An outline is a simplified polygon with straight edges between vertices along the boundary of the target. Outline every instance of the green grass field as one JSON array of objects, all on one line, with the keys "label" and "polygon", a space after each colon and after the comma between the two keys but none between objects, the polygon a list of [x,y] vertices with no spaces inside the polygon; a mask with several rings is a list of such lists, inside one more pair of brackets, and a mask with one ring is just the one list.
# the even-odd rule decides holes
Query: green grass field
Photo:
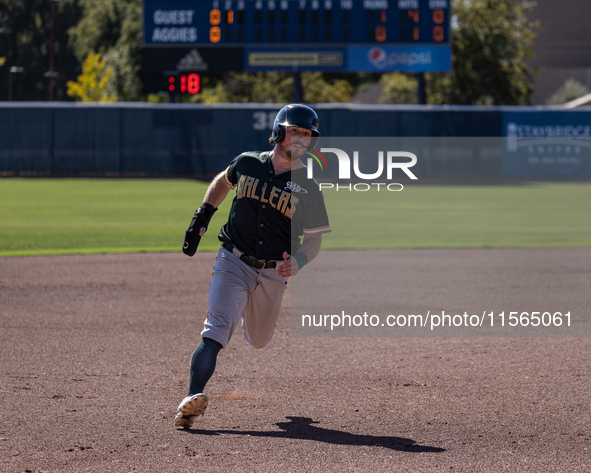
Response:
[{"label": "green grass field", "polygon": [[[571,183],[550,183],[521,185],[469,186],[419,185],[411,183],[402,192],[378,191],[364,192],[325,190],[324,194],[333,232],[324,237],[323,248],[418,248],[467,247],[552,247],[591,246],[591,184]],[[52,254],[179,251],[185,231],[194,211],[201,203],[208,183],[186,180],[61,179],[12,179],[0,179],[0,256]],[[228,198],[210,224],[210,230],[201,243],[200,250],[215,250],[219,247],[217,232],[225,220],[232,199]]]}]

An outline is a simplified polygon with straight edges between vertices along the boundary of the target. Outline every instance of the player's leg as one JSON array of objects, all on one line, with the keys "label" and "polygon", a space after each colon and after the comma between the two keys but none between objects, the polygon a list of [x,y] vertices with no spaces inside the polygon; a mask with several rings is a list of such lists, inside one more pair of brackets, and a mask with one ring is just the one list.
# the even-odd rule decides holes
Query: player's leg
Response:
[{"label": "player's leg", "polygon": [[201,341],[192,356],[191,363],[189,395],[179,405],[174,424],[179,427],[189,428],[195,419],[204,412],[208,402],[208,398],[203,392],[205,386],[215,371],[218,353],[229,341],[244,312],[249,294],[256,286],[256,274],[244,270],[242,263],[223,248],[218,255],[212,276],[209,295],[209,308]]},{"label": "player's leg", "polygon": [[243,316],[242,326],[245,338],[254,348],[262,348],[266,346],[272,338],[280,313],[283,296],[286,289],[287,279],[278,275],[275,270],[262,270],[259,275],[257,287],[248,300],[245,314]]},{"label": "player's leg", "polygon": [[189,390],[189,397],[194,394],[203,393],[205,386],[215,371],[218,353],[222,349],[222,345],[216,341],[209,338],[203,338],[195,350],[192,356],[191,363]]},{"label": "player's leg", "polygon": [[178,427],[189,428],[197,417],[204,413],[209,401],[208,397],[203,392],[205,385],[212,375],[215,369],[217,355],[223,346],[210,338],[203,338],[193,354],[191,361],[190,384],[188,395],[179,405],[175,419],[175,425]]},{"label": "player's leg", "polygon": [[228,344],[245,311],[250,294],[257,288],[258,283],[257,279],[258,273],[238,259],[235,255],[222,248],[218,255],[212,276],[209,293],[209,307],[201,336],[214,340],[224,347]]}]

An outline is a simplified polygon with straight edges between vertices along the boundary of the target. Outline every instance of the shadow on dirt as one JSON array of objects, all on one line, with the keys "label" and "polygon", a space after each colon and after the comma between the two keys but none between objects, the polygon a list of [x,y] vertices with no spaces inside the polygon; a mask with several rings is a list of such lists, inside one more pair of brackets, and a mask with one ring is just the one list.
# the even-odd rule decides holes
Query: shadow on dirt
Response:
[{"label": "shadow on dirt", "polygon": [[261,437],[267,437],[309,440],[339,445],[378,446],[395,450],[420,453],[436,453],[445,451],[445,449],[436,447],[417,445],[414,440],[400,437],[388,436],[378,436],[358,434],[323,428],[312,425],[320,423],[306,417],[287,417],[291,422],[280,422],[276,424],[283,431],[251,431],[229,430],[190,430],[186,433],[201,435],[218,435],[222,434],[239,435],[247,435]]}]

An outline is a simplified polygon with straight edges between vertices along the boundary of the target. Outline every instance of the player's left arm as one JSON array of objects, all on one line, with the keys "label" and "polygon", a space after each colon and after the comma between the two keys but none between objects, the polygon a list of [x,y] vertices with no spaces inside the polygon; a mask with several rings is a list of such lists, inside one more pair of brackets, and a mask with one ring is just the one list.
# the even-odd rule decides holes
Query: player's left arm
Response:
[{"label": "player's left arm", "polygon": [[278,267],[279,274],[284,277],[295,276],[304,265],[312,261],[318,254],[321,246],[322,238],[322,234],[327,233],[331,231],[322,193],[320,191],[308,204],[305,209],[305,217],[303,223],[303,240],[298,252],[294,255],[290,255],[286,252],[283,253],[284,263]]},{"label": "player's left arm", "polygon": [[312,261],[318,254],[321,246],[322,238],[321,234],[305,234],[301,245],[298,252],[295,256],[290,255],[285,251],[283,255],[284,263],[277,268],[280,276],[285,277],[296,276],[303,265]]},{"label": "player's left arm", "polygon": [[305,234],[303,240],[302,244],[297,254],[303,253],[307,259],[306,263],[310,262],[316,257],[319,252],[321,246],[322,238],[321,234],[314,235],[310,234]]}]

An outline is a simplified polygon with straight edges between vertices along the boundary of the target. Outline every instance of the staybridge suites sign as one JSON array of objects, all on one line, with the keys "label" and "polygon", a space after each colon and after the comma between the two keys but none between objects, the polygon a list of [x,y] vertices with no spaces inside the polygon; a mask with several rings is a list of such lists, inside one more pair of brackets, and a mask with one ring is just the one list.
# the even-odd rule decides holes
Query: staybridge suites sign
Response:
[{"label": "staybridge suites sign", "polygon": [[580,178],[591,178],[591,113],[580,111],[572,112],[550,111],[545,113],[519,112],[504,112],[503,117],[504,138],[503,161],[503,174],[508,177],[533,178],[555,178],[559,177]]}]

